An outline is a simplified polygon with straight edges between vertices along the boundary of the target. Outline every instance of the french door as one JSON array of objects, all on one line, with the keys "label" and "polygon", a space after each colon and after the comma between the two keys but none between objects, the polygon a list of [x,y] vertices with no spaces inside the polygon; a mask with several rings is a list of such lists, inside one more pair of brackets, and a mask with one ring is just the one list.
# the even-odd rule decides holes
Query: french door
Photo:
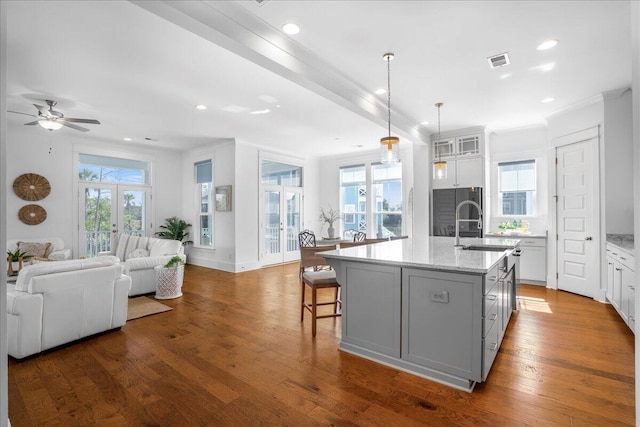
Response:
[{"label": "french door", "polygon": [[302,188],[271,185],[263,185],[261,196],[261,219],[260,223],[261,233],[261,240],[262,264],[267,265],[292,261],[299,258],[298,234],[301,230],[302,218]]},{"label": "french door", "polygon": [[150,208],[151,188],[147,186],[112,184],[89,182],[80,182],[79,187],[80,210],[79,217],[79,253],[86,258],[97,256],[99,252],[110,251],[115,240],[120,233],[144,236],[150,232]]}]

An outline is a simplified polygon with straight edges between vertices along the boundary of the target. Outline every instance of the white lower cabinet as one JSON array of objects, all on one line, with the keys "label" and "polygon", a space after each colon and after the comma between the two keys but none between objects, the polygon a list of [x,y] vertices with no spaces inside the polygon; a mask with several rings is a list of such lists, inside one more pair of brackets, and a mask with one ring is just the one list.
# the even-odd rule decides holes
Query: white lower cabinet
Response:
[{"label": "white lower cabinet", "polygon": [[607,255],[607,285],[606,296],[609,301],[618,312],[630,329],[635,333],[635,284],[634,257],[625,251],[621,250],[614,245],[607,243],[606,249]]},{"label": "white lower cabinet", "polygon": [[542,237],[540,238],[521,238],[520,245],[522,252],[519,265],[520,271],[519,275],[521,283],[542,282],[546,282],[546,238]]}]

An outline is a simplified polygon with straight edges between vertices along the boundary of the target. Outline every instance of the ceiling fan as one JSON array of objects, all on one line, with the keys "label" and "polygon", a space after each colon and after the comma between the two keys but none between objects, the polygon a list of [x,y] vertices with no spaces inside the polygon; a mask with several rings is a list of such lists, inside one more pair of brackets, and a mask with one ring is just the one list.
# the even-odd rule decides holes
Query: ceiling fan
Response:
[{"label": "ceiling fan", "polygon": [[97,120],[93,119],[69,118],[66,117],[60,112],[53,110],[53,108],[58,102],[50,100],[44,100],[49,107],[48,109],[42,105],[33,104],[38,111],[38,115],[31,114],[14,111],[9,111],[9,112],[26,115],[37,118],[38,120],[27,123],[24,125],[34,125],[38,124],[45,129],[52,131],[61,129],[64,126],[80,131],[85,132],[90,130],[72,123],[99,124],[101,123]]}]

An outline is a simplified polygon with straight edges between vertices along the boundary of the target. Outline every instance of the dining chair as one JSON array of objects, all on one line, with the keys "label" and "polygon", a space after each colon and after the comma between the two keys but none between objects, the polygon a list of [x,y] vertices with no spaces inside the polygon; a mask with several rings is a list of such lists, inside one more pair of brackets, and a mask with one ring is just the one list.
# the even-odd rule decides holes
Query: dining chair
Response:
[{"label": "dining chair", "polygon": [[316,240],[314,232],[310,230],[304,230],[298,234],[299,246],[300,248],[305,247],[315,247],[316,245]]},{"label": "dining chair", "polygon": [[351,229],[346,229],[343,233],[343,240],[349,241],[353,241],[354,235],[359,232],[357,231],[359,230]]},{"label": "dining chair", "polygon": [[355,234],[354,233],[353,240],[355,242],[361,242],[365,240],[366,238],[366,233],[359,231]]},{"label": "dining chair", "polygon": [[[340,286],[336,278],[336,272],[328,266],[325,259],[316,253],[336,249],[336,245],[328,245],[330,246],[312,247],[301,247],[300,252],[301,256],[300,260],[301,272],[301,322],[304,321],[304,314],[305,310],[311,311],[312,325],[312,337],[316,337],[316,328],[317,319],[337,317],[341,316],[342,303],[340,299]],[[329,301],[318,302],[318,289],[330,289],[334,288],[333,299]],[[333,313],[318,315],[318,306],[333,305]],[[306,302],[305,295],[307,285],[311,291],[311,303]]]}]

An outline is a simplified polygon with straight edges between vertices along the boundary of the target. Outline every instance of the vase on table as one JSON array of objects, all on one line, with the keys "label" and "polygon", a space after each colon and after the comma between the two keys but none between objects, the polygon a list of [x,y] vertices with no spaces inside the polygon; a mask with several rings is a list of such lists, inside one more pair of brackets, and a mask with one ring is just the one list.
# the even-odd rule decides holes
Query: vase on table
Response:
[{"label": "vase on table", "polygon": [[331,239],[335,238],[335,228],[331,225],[330,225],[327,230],[329,239]]}]

